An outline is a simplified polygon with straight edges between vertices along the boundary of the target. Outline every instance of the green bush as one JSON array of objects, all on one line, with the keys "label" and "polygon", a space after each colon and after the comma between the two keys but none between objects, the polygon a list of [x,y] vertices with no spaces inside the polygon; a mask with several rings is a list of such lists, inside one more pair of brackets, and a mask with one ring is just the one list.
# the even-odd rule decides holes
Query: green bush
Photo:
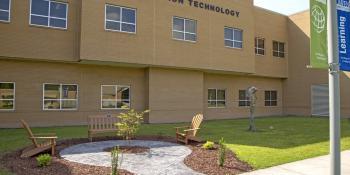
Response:
[{"label": "green bush", "polygon": [[225,143],[224,138],[220,138],[222,139],[219,141],[219,152],[218,163],[220,167],[224,167],[223,166],[225,162],[226,156],[226,148],[227,150]]},{"label": "green bush", "polygon": [[207,149],[207,150],[214,149],[214,142],[208,141],[204,144],[203,144],[202,148]]},{"label": "green bush", "polygon": [[40,156],[36,157],[37,163],[39,167],[45,167],[50,165],[52,160],[52,157],[48,154],[41,154],[43,155],[38,155]]}]

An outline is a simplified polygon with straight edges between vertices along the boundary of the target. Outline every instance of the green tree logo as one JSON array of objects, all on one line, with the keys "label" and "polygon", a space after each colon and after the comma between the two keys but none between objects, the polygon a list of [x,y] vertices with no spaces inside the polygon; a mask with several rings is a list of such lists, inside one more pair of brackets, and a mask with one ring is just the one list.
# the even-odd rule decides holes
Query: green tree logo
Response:
[{"label": "green tree logo", "polygon": [[317,33],[320,33],[324,31],[325,30],[326,22],[326,16],[323,10],[318,5],[314,5],[312,8],[312,12],[311,14],[313,19],[312,23],[314,28]]}]

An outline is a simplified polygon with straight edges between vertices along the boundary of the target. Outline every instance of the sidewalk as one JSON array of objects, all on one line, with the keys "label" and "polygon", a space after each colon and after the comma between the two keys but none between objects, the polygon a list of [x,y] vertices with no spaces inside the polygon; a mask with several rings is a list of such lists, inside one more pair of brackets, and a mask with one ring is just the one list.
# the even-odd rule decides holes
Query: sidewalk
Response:
[{"label": "sidewalk", "polygon": [[[242,174],[243,175],[329,175],[330,173],[330,157],[328,156],[320,156],[322,157],[318,157],[304,160],[286,164],[273,167]],[[341,153],[342,157],[342,175],[350,175],[350,151],[345,151]]]}]

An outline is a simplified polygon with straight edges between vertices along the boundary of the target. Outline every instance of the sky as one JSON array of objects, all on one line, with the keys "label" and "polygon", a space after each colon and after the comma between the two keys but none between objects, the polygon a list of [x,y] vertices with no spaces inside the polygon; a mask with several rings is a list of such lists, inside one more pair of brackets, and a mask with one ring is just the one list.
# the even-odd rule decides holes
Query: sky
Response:
[{"label": "sky", "polygon": [[274,11],[280,13],[287,15],[289,15],[294,14],[298,12],[303,11],[309,8],[309,0],[254,0],[254,4],[257,6]]}]

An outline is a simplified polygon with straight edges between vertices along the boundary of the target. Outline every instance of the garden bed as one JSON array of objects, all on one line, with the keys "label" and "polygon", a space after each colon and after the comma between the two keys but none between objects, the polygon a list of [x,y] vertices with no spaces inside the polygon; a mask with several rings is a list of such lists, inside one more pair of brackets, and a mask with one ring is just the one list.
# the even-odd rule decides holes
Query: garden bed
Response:
[{"label": "garden bed", "polygon": [[[10,171],[18,175],[24,175],[28,174],[35,175],[40,175],[44,174],[51,175],[77,175],[86,174],[103,175],[110,174],[110,168],[106,167],[91,166],[67,161],[61,158],[58,153],[62,150],[73,145],[90,142],[88,139],[70,139],[57,142],[57,155],[52,159],[52,163],[49,167],[39,168],[35,158],[20,158],[21,150],[16,151],[5,155],[0,159],[0,164]],[[252,169],[249,165],[238,160],[234,154],[230,151],[228,151],[227,160],[224,167],[218,167],[217,160],[218,150],[206,150],[200,147],[202,144],[187,145],[193,151],[185,160],[185,164],[194,170],[206,174],[220,175],[233,174],[237,174],[249,171]],[[169,137],[151,136],[144,136],[142,137],[137,137],[138,140],[152,140],[159,141],[176,142],[173,138]],[[125,153],[138,153],[148,151],[149,149],[141,147],[129,148],[120,148]],[[121,139],[114,137],[102,137],[94,139],[94,141],[103,141],[117,139]],[[121,169],[121,175],[131,175],[132,173]]]}]

